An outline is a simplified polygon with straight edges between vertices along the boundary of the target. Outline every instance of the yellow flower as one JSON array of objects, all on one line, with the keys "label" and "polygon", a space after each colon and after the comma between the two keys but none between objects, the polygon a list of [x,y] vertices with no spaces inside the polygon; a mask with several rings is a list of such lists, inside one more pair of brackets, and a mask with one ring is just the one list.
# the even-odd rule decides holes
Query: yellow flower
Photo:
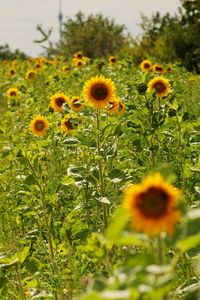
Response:
[{"label": "yellow flower", "polygon": [[80,98],[78,96],[74,96],[74,98],[73,96],[69,103],[70,106],[73,111],[78,112],[82,110],[84,106],[82,106],[84,105],[80,103]]},{"label": "yellow flower", "polygon": [[16,73],[14,69],[11,69],[10,68],[9,73],[11,76],[15,75],[15,73]]},{"label": "yellow flower", "polygon": [[110,114],[118,112],[119,108],[119,101],[116,99],[113,100],[109,102],[109,106],[107,110],[109,114],[110,113],[112,113]]},{"label": "yellow flower", "polygon": [[30,130],[35,134],[39,136],[43,136],[48,128],[48,122],[45,118],[40,115],[39,115],[31,121],[30,126]]},{"label": "yellow flower", "polygon": [[152,62],[148,60],[145,60],[141,62],[140,67],[142,71],[147,72],[145,71],[150,71],[152,67]]},{"label": "yellow flower", "polygon": [[160,76],[158,76],[152,79],[148,82],[148,89],[147,91],[149,92],[153,90],[155,90],[157,96],[161,97],[165,97],[171,92],[169,80],[165,78]]},{"label": "yellow flower", "polygon": [[68,65],[64,65],[62,68],[62,71],[66,72],[70,70],[69,66]]},{"label": "yellow flower", "polygon": [[100,75],[100,76],[93,77],[84,84],[83,91],[83,97],[87,100],[90,105],[96,108],[103,108],[115,99],[115,91],[116,89],[114,84],[112,80],[104,77],[105,76]]},{"label": "yellow flower", "polygon": [[65,95],[62,93],[57,93],[53,95],[49,98],[51,99],[50,104],[51,108],[55,109],[53,110],[58,112],[62,112],[64,111],[63,106],[63,104],[68,102],[69,101],[69,97]]},{"label": "yellow flower", "polygon": [[68,116],[65,116],[63,120],[61,122],[61,129],[65,132],[67,133],[68,132],[73,130],[77,128],[77,124],[73,122],[73,119]]},{"label": "yellow flower", "polygon": [[113,56],[110,56],[108,60],[110,65],[116,64],[117,63],[117,59]]},{"label": "yellow flower", "polygon": [[73,62],[76,67],[79,68],[83,67],[85,65],[85,61],[81,59],[75,59]]},{"label": "yellow flower", "polygon": [[84,56],[83,57],[82,51],[79,51],[77,52],[73,55],[74,59],[81,60],[82,60]]},{"label": "yellow flower", "polygon": [[176,189],[170,184],[164,181],[162,177],[159,173],[155,173],[155,174],[147,177],[141,184],[131,185],[125,190],[123,204],[129,213],[130,214],[132,226],[138,231],[143,232],[151,236],[158,235],[163,231],[169,234],[172,234],[174,229],[175,224],[179,221],[180,217],[180,211],[177,210],[177,206],[180,195],[180,191]]},{"label": "yellow flower", "polygon": [[37,74],[35,70],[31,70],[27,71],[27,73],[25,75],[25,79],[30,80],[31,80],[35,79],[36,75]]},{"label": "yellow flower", "polygon": [[6,96],[10,98],[13,97],[17,97],[19,93],[19,90],[16,88],[9,88],[6,92]]},{"label": "yellow flower", "polygon": [[163,73],[164,72],[164,68],[160,65],[156,64],[154,64],[152,68],[153,72],[156,73]]},{"label": "yellow flower", "polygon": [[125,112],[126,108],[125,104],[121,101],[123,100],[119,100],[119,106],[118,110],[119,114],[121,114]]}]

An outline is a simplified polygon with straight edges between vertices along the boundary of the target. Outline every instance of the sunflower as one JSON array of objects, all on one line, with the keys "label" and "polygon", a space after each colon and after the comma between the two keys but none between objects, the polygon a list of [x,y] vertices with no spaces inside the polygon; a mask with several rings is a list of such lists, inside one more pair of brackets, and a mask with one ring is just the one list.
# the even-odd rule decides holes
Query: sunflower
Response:
[{"label": "sunflower", "polygon": [[152,67],[152,62],[148,60],[145,60],[141,62],[140,67],[142,71],[147,72],[145,71],[150,71]]},{"label": "sunflower", "polygon": [[65,116],[63,120],[61,122],[61,128],[64,132],[68,132],[73,130],[76,129],[78,124],[74,123],[72,118],[71,118],[67,116]]},{"label": "sunflower", "polygon": [[35,79],[36,75],[36,71],[34,70],[28,70],[26,74],[25,75],[25,79],[30,80],[31,80]]},{"label": "sunflower", "polygon": [[76,96],[72,97],[72,98],[69,103],[70,106],[73,111],[78,112],[82,110],[83,108],[83,104],[80,103],[80,99],[79,96]]},{"label": "sunflower", "polygon": [[55,94],[50,97],[51,101],[50,104],[51,108],[55,109],[53,110],[58,112],[62,112],[64,111],[63,106],[63,104],[68,102],[69,101],[69,97],[65,95],[62,93],[57,93]]},{"label": "sunflower", "polygon": [[116,88],[112,80],[104,77],[105,76],[100,75],[100,76],[93,77],[85,83],[84,87],[83,88],[83,95],[90,105],[96,108],[102,108],[104,107],[114,100],[115,96],[115,92]]},{"label": "sunflower", "polygon": [[30,126],[30,130],[35,134],[39,136],[43,136],[48,128],[48,122],[45,118],[40,115],[39,115],[31,121]]},{"label": "sunflower", "polygon": [[85,65],[85,61],[81,59],[75,59],[73,62],[76,67],[79,68],[83,67]]},{"label": "sunflower", "polygon": [[148,89],[147,91],[149,92],[153,90],[155,90],[157,96],[161,97],[165,97],[171,92],[169,80],[165,78],[160,76],[158,76],[152,79],[148,82]]},{"label": "sunflower", "polygon": [[6,92],[6,96],[10,98],[13,97],[17,97],[19,93],[19,90],[16,88],[9,88]]},{"label": "sunflower", "polygon": [[128,187],[125,191],[124,199],[123,204],[128,211],[131,217],[132,225],[137,231],[143,232],[149,235],[149,236],[158,235],[163,231],[169,234],[172,234],[174,229],[175,224],[179,221],[180,217],[180,212],[176,209],[177,205],[180,195],[180,191],[176,189],[170,184],[164,181],[162,177],[159,173],[155,173],[155,174],[148,177],[140,184],[132,185]]},{"label": "sunflower", "polygon": [[119,102],[118,113],[121,114],[125,112],[126,108],[125,104],[123,103],[121,99],[119,99]]},{"label": "sunflower", "polygon": [[77,52],[73,55],[74,60],[75,59],[82,60],[84,56],[83,57],[82,51],[79,51]]},{"label": "sunflower", "polygon": [[160,65],[156,64],[154,64],[152,68],[153,72],[156,73],[163,73],[164,72],[164,68]]},{"label": "sunflower", "polygon": [[107,110],[109,114],[110,113],[112,113],[110,114],[118,112],[119,108],[119,103],[118,99],[115,99],[109,102],[109,106]]},{"label": "sunflower", "polygon": [[67,72],[70,70],[69,66],[67,65],[65,65],[62,67],[62,71]]},{"label": "sunflower", "polygon": [[117,63],[117,59],[113,56],[110,56],[108,59],[110,65],[116,64]]},{"label": "sunflower", "polygon": [[9,71],[9,75],[11,75],[12,76],[16,74],[14,73],[16,73],[14,69],[10,69]]}]

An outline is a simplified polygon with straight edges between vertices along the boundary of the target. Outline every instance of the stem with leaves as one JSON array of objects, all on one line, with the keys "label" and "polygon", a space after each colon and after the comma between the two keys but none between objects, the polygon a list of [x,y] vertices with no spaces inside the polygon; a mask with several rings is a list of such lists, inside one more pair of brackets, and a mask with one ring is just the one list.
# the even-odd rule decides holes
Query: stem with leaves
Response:
[{"label": "stem with leaves", "polygon": [[[102,160],[100,148],[101,148],[100,143],[100,116],[99,109],[97,109],[96,114],[96,131],[97,129],[96,143],[97,147],[98,161],[99,177],[100,183],[101,196],[104,197],[105,195],[105,186],[103,176]],[[102,203],[103,214],[104,226],[106,228],[108,224],[108,208],[106,204],[107,203]]]}]

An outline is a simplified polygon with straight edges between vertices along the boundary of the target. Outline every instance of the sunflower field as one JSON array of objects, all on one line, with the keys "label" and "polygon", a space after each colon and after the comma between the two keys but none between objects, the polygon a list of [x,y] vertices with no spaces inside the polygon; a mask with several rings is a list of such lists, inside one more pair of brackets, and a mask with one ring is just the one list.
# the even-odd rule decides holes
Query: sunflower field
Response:
[{"label": "sunflower field", "polygon": [[63,300],[181,300],[200,300],[200,141],[200,76],[187,71],[178,64],[162,65],[146,59],[139,65],[134,65],[132,57],[120,57],[114,56],[91,60],[79,52],[67,59],[63,57],[48,59],[41,57],[22,60],[1,61],[0,72],[0,254],[0,300],[50,299]]}]

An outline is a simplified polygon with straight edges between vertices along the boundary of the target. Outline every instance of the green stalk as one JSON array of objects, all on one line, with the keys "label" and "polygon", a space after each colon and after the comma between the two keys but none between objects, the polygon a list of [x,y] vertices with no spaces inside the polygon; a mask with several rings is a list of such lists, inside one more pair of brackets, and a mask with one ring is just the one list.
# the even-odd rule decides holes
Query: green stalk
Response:
[{"label": "green stalk", "polygon": [[19,285],[19,287],[21,298],[23,300],[25,300],[25,298],[22,285],[20,272],[19,271],[18,264],[15,264],[15,268],[16,272]]},{"label": "green stalk", "polygon": [[[100,144],[100,116],[99,111],[97,108],[96,115],[96,126],[97,132],[96,141],[97,149],[97,153],[100,159],[98,159],[98,163],[99,175],[100,182],[101,196],[104,197],[105,195],[105,187],[103,177],[102,163],[101,159]],[[102,203],[103,214],[104,226],[106,228],[108,224],[108,214],[107,205],[104,203]]]}]

